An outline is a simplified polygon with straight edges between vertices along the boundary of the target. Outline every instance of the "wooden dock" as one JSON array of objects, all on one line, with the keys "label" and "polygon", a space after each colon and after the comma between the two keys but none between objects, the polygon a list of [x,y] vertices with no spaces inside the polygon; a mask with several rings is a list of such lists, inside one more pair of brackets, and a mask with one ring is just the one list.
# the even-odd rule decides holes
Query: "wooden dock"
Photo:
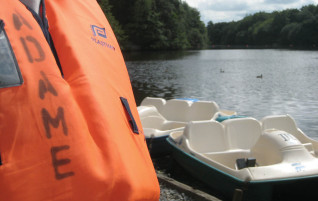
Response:
[{"label": "wooden dock", "polygon": [[195,200],[206,201],[221,201],[221,200],[204,192],[194,188],[182,183],[175,180],[162,174],[158,173],[157,175],[159,182],[170,188],[174,189],[182,193],[183,193],[192,198]]}]

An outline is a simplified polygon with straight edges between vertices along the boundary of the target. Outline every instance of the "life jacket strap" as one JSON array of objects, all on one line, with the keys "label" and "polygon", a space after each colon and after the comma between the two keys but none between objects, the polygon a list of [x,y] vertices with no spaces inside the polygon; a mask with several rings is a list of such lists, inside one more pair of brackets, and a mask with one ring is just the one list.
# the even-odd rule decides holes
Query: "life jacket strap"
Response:
[{"label": "life jacket strap", "polygon": [[130,119],[129,120],[130,123],[132,127],[133,132],[137,134],[139,134],[138,128],[134,118],[131,112],[129,104],[126,98],[122,97],[120,97],[120,98],[125,109],[128,114]]}]

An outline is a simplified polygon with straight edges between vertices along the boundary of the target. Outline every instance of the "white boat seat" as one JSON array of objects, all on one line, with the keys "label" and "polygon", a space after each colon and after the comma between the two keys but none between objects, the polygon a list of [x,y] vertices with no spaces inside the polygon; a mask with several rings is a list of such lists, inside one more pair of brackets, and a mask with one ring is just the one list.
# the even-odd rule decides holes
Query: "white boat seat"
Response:
[{"label": "white boat seat", "polygon": [[248,150],[252,148],[261,135],[262,131],[260,122],[257,120],[253,118],[239,118],[237,119],[230,119],[222,122],[223,125],[224,123],[225,128],[225,132],[228,139],[229,139],[230,149],[244,149]]},{"label": "white boat seat", "polygon": [[145,112],[144,108],[149,107],[155,107],[158,113],[163,116],[166,120],[182,122],[198,121],[216,119],[220,115],[225,116],[236,115],[235,111],[224,110],[220,110],[218,105],[213,101],[196,101],[185,99],[173,99],[166,101],[165,99],[161,98],[146,97],[141,103],[141,104],[138,108],[139,116],[144,116],[155,115],[150,111]]},{"label": "white boat seat", "polygon": [[160,128],[160,130],[172,130],[177,128],[181,128],[181,126],[183,130],[184,128],[185,127],[187,123],[183,122],[169,121],[166,120],[162,125]]},{"label": "white boat seat", "polygon": [[273,129],[282,130],[293,135],[295,137],[305,146],[308,151],[314,155],[316,155],[315,150],[317,150],[318,146],[317,142],[313,140],[308,138],[297,126],[295,120],[289,115],[274,115],[265,117],[261,120],[262,124],[262,128],[264,132],[267,129]]},{"label": "white boat seat", "polygon": [[287,115],[271,115],[273,116],[268,116],[263,118],[261,121],[263,130],[269,129],[273,129],[282,130],[295,136],[299,141],[303,143],[307,143],[308,141],[304,136],[300,130],[298,128],[295,121],[291,116]]},{"label": "white boat seat", "polygon": [[270,116],[268,116],[264,117],[261,121],[262,123],[262,130],[271,129],[283,130],[289,133],[295,132],[297,129],[297,127],[295,121],[288,115],[274,115]]},{"label": "white boat seat", "polygon": [[235,169],[236,160],[240,158],[247,158],[252,157],[250,150],[237,149],[235,150],[225,150],[218,152],[211,152],[203,154],[202,155],[208,159],[217,161],[220,163],[233,169]]},{"label": "white boat seat", "polygon": [[166,120],[161,116],[147,116],[149,117],[142,118],[141,121],[143,128],[149,128],[160,129]]},{"label": "white boat seat", "polygon": [[196,101],[198,102],[193,102],[190,108],[189,109],[187,116],[187,120],[190,121],[196,121],[207,120],[211,120],[214,116],[219,110],[219,107],[215,102],[211,101]]},{"label": "white boat seat", "polygon": [[188,124],[185,128],[184,133],[184,137],[188,140],[190,148],[194,150],[196,152],[202,153],[217,152],[224,151],[228,149],[228,141],[224,133],[224,129],[223,125],[213,120],[208,120],[210,121],[193,121],[189,123]]},{"label": "white boat seat", "polygon": [[152,105],[156,107],[159,112],[161,111],[163,107],[166,103],[166,100],[162,98],[148,97],[147,97],[141,102],[141,106],[150,106]]},{"label": "white boat seat", "polygon": [[160,112],[167,120],[176,121],[187,122],[187,114],[189,110],[190,106],[189,101],[176,99],[171,99],[173,100],[168,100]]},{"label": "white boat seat", "polygon": [[304,147],[311,153],[314,154],[314,148],[312,143],[303,143]]},{"label": "white boat seat", "polygon": [[137,107],[138,112],[141,119],[149,116],[162,116],[158,111],[156,107],[151,105],[147,106],[141,106]]},{"label": "white boat seat", "polygon": [[[153,105],[146,105],[148,106],[143,105],[138,107],[138,111],[143,129],[144,129],[144,134],[147,138],[155,136],[158,137],[167,135],[172,132],[174,131],[183,130],[186,125],[186,122],[172,121],[170,121],[164,118],[157,109],[158,108]],[[148,98],[148,101],[155,100],[160,100],[160,98]],[[147,100],[146,103],[144,104],[147,104]]]},{"label": "white boat seat", "polygon": [[141,119],[141,121],[144,131],[145,137],[157,136],[155,137],[167,135],[172,132],[174,131],[183,130],[187,123],[183,122],[169,121],[164,118],[165,117],[159,116],[148,116],[146,117]]},{"label": "white boat seat", "polygon": [[184,127],[178,127],[170,130],[162,130],[151,128],[145,128],[143,129],[145,134],[145,137],[148,138],[152,138],[165,136],[173,132],[181,132],[182,134]]},{"label": "white boat seat", "polygon": [[[172,99],[167,101],[161,98],[146,97],[142,102],[140,106],[137,107],[141,122],[144,132],[145,137],[158,136],[156,137],[167,135],[174,131],[183,130],[187,123],[191,121],[211,120],[223,112],[219,110],[219,106],[215,102],[211,101],[193,101],[185,99]],[[223,133],[224,136],[224,130]]]}]

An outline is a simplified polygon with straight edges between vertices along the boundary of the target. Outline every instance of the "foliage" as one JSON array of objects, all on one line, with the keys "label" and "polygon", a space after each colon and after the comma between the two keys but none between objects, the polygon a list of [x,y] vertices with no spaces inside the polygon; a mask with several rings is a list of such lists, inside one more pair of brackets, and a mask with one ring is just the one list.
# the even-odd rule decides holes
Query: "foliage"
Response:
[{"label": "foliage", "polygon": [[207,26],[201,21],[199,11],[191,7],[184,0],[97,0],[106,15],[123,50],[168,50],[201,49],[213,45],[235,46],[278,47],[300,47],[305,48],[318,46],[318,5],[311,5],[305,6],[300,9],[289,9],[270,13],[260,12],[247,16],[238,22],[218,23],[208,22]]},{"label": "foliage", "polygon": [[301,9],[288,9],[280,12],[276,11],[271,13],[259,12],[253,15],[247,16],[240,21],[227,23],[217,23],[209,22],[207,26],[208,37],[210,45],[245,45],[263,47],[278,47],[293,46],[305,48],[318,46],[318,6],[312,5],[302,7]]},{"label": "foliage", "polygon": [[200,19],[200,13],[195,9],[188,6],[186,2],[179,0],[100,0],[98,1],[110,22],[115,33],[122,48],[128,50],[133,50],[137,49],[146,50],[169,50],[192,49],[200,49],[206,47],[208,38],[205,25]]},{"label": "foliage", "polygon": [[111,7],[108,0],[97,0],[101,8],[107,17],[108,20],[111,25],[114,32],[118,40],[124,42],[126,41],[127,37],[124,32],[121,26],[117,20],[116,20],[111,11]]}]

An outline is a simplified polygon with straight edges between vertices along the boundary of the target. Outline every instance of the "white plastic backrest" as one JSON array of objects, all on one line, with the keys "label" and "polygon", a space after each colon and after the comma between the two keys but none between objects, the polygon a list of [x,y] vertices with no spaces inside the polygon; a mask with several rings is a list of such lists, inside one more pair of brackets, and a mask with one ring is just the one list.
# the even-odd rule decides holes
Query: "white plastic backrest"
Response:
[{"label": "white plastic backrest", "polygon": [[228,149],[228,142],[225,135],[223,125],[215,121],[211,120],[209,121],[193,121],[191,122],[186,126],[184,135],[188,140],[191,147],[194,151],[201,153],[224,151]]},{"label": "white plastic backrest", "polygon": [[256,142],[259,138],[260,137],[262,132],[261,125],[259,121],[253,118],[239,118],[235,119],[230,119],[222,122],[225,126],[225,132],[230,143],[230,149],[249,149],[254,146]]},{"label": "white plastic backrest", "polygon": [[303,143],[306,142],[306,141],[303,135],[299,131],[295,121],[291,116],[287,115],[271,115],[273,116],[268,116],[263,118],[261,121],[263,130],[269,129],[273,129],[282,130],[287,132],[293,135],[299,140]]},{"label": "white plastic backrest", "polygon": [[166,120],[161,116],[149,116],[141,119],[141,123],[143,128],[149,128],[160,129]]},{"label": "white plastic backrest", "polygon": [[216,112],[217,113],[219,111],[219,107],[218,106],[215,102],[211,101],[199,101],[197,102],[193,102],[191,106],[187,115],[187,120],[190,121],[210,120],[212,119]]},{"label": "white plastic backrest", "polygon": [[141,106],[147,106],[152,105],[156,107],[159,112],[161,111],[163,107],[166,103],[166,100],[162,98],[148,97],[147,97],[141,102]]},{"label": "white plastic backrest", "polygon": [[190,102],[185,100],[173,99],[172,100],[168,100],[160,112],[167,120],[174,121],[180,121],[185,122],[187,121],[186,114],[188,113],[190,106]]},{"label": "white plastic backrest", "polygon": [[160,114],[155,106],[138,106],[137,108],[139,116],[141,117],[139,118],[144,118],[148,116],[161,116],[161,114]]}]

